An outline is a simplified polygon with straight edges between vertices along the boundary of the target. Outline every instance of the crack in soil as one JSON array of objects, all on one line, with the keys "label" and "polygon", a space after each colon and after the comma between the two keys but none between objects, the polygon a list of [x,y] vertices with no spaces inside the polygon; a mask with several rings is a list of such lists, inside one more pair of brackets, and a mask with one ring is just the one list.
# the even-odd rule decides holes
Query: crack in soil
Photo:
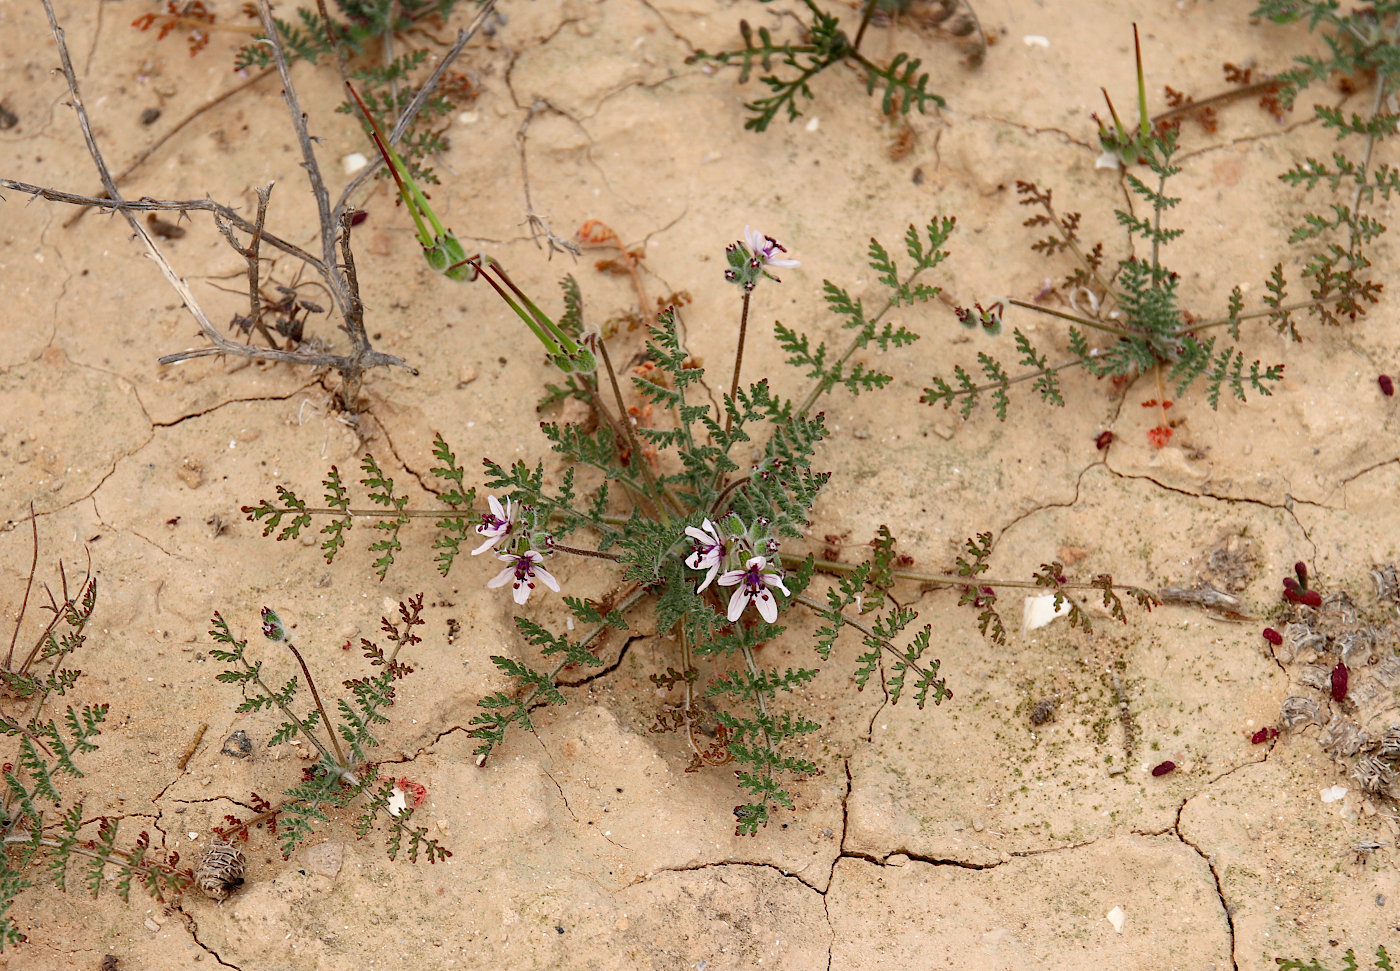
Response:
[{"label": "crack in soil", "polygon": [[1233,915],[1233,908],[1226,899],[1220,875],[1213,859],[1198,846],[1185,837],[1180,830],[1181,817],[1187,803],[1195,796],[1183,800],[1178,808],[1175,820],[1169,832],[1182,843],[1197,853],[1206,864],[1212,876],[1215,891],[1224,915],[1227,929],[1231,966],[1235,971],[1239,971],[1239,964],[1236,947],[1237,941]]}]

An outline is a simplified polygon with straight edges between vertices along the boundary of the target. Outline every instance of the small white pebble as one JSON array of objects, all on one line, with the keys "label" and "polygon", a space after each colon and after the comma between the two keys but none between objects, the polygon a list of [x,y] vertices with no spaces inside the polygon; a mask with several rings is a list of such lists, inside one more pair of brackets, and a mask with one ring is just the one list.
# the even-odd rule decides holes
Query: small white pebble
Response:
[{"label": "small white pebble", "polygon": [[1041,35],[1024,35],[1023,41],[1027,47],[1034,47],[1049,48],[1050,44],[1049,39]]},{"label": "small white pebble", "polygon": [[814,117],[809,120],[804,129],[808,132],[816,132],[819,127],[819,118]]},{"label": "small white pebble", "polygon": [[1126,918],[1126,913],[1120,906],[1116,906],[1106,914],[1106,918],[1114,928],[1117,933],[1122,934]]},{"label": "small white pebble", "polygon": [[357,173],[368,165],[368,160],[364,154],[357,152],[346,155],[341,159],[343,168],[346,175],[353,175]]}]

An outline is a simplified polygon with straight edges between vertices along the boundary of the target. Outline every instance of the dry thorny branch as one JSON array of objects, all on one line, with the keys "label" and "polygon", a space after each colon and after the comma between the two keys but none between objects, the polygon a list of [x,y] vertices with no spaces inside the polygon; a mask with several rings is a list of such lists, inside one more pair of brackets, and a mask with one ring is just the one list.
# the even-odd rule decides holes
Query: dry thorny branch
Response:
[{"label": "dry thorny branch", "polygon": [[[333,207],[307,126],[267,0],[259,0],[258,11],[283,90],[318,214],[320,251],[318,256],[266,230],[265,218],[272,185],[258,189],[257,215],[251,223],[232,208],[207,198],[200,200],[124,200],[94,137],[64,36],[49,0],[42,0],[85,142],[106,192],[100,199],[1,178],[0,187],[39,198],[121,213],[197,323],[209,345],[159,357],[159,363],[168,365],[203,357],[220,355],[333,369],[342,376],[338,394],[345,409],[355,412],[364,373],[375,367],[397,366],[418,373],[401,358],[374,349],[365,326],[351,245],[352,195],[376,174],[382,162],[367,166],[347,185]],[[256,324],[261,314],[259,288],[261,249],[264,244],[293,257],[312,269],[326,286],[350,344],[348,353],[338,354],[304,346],[292,349],[243,343],[225,336],[209,319],[185,281],[174,270],[145,226],[134,215],[142,210],[209,211],[219,232],[248,265],[250,320]],[[494,9],[494,0],[487,0],[470,26],[464,29],[394,125],[389,139],[397,144],[442,77]],[[248,234],[247,245],[239,243],[234,230]]]}]

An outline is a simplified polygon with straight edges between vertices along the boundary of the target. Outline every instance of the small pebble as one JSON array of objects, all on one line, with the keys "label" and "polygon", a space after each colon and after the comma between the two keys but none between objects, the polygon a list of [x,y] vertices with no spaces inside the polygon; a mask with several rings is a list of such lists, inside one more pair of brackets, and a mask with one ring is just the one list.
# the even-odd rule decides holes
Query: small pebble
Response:
[{"label": "small pebble", "polygon": [[4,105],[0,103],[0,130],[12,128],[18,124],[19,120],[18,116]]},{"label": "small pebble", "polygon": [[241,759],[247,758],[252,754],[253,744],[244,730],[237,730],[227,737],[221,749],[222,754]]},{"label": "small pebble", "polygon": [[161,116],[161,110],[155,107],[151,107],[142,111],[138,119],[142,125],[149,126],[158,120]]},{"label": "small pebble", "polygon": [[354,175],[364,168],[368,165],[368,160],[364,154],[357,152],[345,155],[342,159],[342,164],[343,170],[346,175]]}]

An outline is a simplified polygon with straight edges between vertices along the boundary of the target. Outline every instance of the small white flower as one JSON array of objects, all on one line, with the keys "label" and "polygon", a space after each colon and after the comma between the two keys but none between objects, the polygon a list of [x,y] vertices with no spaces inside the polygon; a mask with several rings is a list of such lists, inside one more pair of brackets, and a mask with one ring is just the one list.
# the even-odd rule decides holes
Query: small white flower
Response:
[{"label": "small white flower", "polygon": [[766,236],[746,226],[745,231],[745,239],[749,250],[753,257],[759,260],[762,266],[770,266],[780,268],[792,268],[800,266],[800,261],[783,257],[777,257],[772,254],[776,252],[787,253],[786,249],[774,237]]},{"label": "small white flower", "polygon": [[703,522],[701,527],[686,527],[685,534],[694,540],[691,553],[684,562],[690,569],[709,571],[695,592],[700,593],[713,581],[718,573],[727,553],[726,545],[716,526],[707,518]]},{"label": "small white flower", "polygon": [[528,599],[535,586],[536,577],[553,591],[558,592],[560,588],[558,583],[551,573],[539,565],[544,557],[535,550],[528,550],[522,554],[499,554],[498,559],[512,564],[487,583],[488,588],[494,589],[511,582],[513,586],[513,598],[516,604],[524,604]]},{"label": "small white flower", "polygon": [[757,556],[748,560],[743,570],[728,571],[719,577],[718,582],[721,586],[738,586],[728,603],[727,617],[730,622],[737,621],[748,604],[753,601],[764,621],[772,624],[777,618],[777,604],[768,587],[777,587],[786,595],[791,596],[780,574],[763,572],[768,563],[765,557]]},{"label": "small white flower", "polygon": [[494,495],[489,495],[488,502],[491,511],[483,515],[481,524],[475,527],[476,531],[487,539],[479,547],[472,551],[472,555],[477,555],[491,548],[501,539],[510,533],[513,527],[513,517],[516,511],[512,500],[507,499],[504,508]]}]

